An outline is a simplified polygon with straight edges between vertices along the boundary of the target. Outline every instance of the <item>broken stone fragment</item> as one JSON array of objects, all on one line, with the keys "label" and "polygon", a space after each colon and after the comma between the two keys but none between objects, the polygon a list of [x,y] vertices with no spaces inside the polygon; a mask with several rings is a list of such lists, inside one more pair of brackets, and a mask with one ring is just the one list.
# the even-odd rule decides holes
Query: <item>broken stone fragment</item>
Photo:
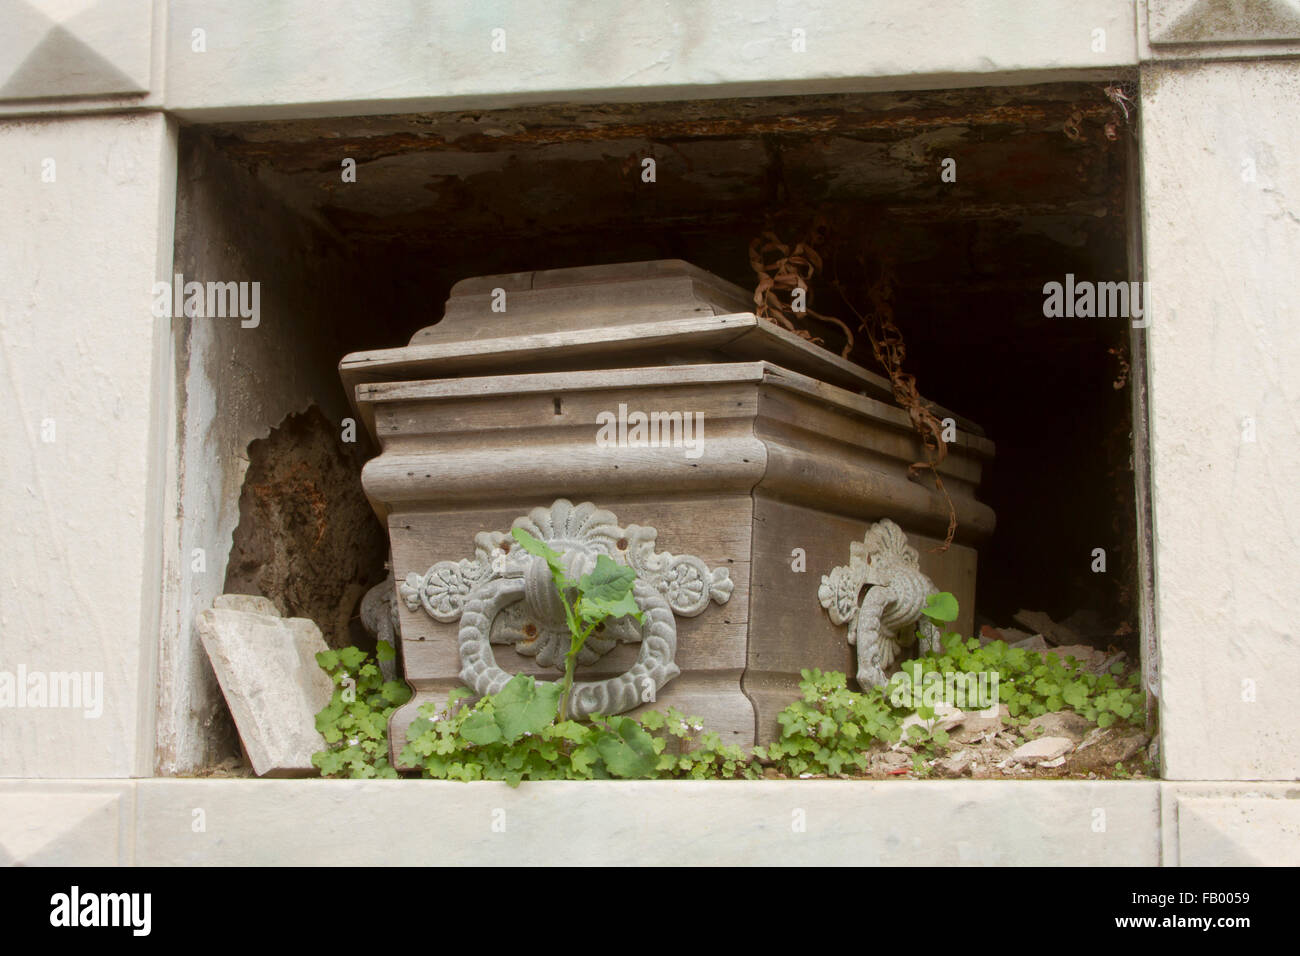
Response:
[{"label": "broken stone fragment", "polygon": [[944,757],[935,762],[934,766],[936,771],[943,777],[958,777],[971,772],[977,755],[971,751],[961,751]]},{"label": "broken stone fragment", "polygon": [[985,632],[990,640],[1000,640],[1012,647],[1038,636],[1015,628],[1007,627],[996,628],[986,627]]},{"label": "broken stone fragment", "polygon": [[1074,748],[1074,743],[1070,738],[1050,736],[1030,740],[1014,750],[1008,759],[1012,763],[1037,764],[1043,761],[1053,760],[1066,754]]},{"label": "broken stone fragment", "polygon": [[905,745],[910,742],[909,729],[913,726],[917,726],[927,733],[932,733],[936,730],[949,731],[961,725],[970,715],[951,705],[939,701],[934,707],[934,718],[925,719],[915,712],[906,716],[900,724],[900,739],[892,747],[896,750],[905,749]]},{"label": "broken stone fragment", "polygon": [[1107,728],[1096,728],[1089,733],[1069,757],[1070,770],[1082,772],[1113,768],[1116,763],[1130,761],[1141,758],[1151,738],[1141,729],[1124,726],[1114,726]]},{"label": "broken stone fragment", "polygon": [[987,716],[981,711],[967,712],[960,724],[955,730],[953,738],[957,743],[972,743],[979,739],[996,734],[1002,731],[1005,720],[1009,719],[1009,712],[1006,704],[999,704],[997,715]]},{"label": "broken stone fragment", "polygon": [[872,754],[869,765],[869,772],[884,773],[900,769],[912,767],[912,760],[908,756],[902,753],[891,751],[887,751],[882,753]]},{"label": "broken stone fragment", "polygon": [[1045,652],[1051,647],[1042,635],[1036,634],[1029,637],[1010,644],[1009,647],[1028,651]]},{"label": "broken stone fragment", "polygon": [[1074,657],[1080,667],[1095,673],[1097,667],[1107,660],[1107,656],[1105,652],[1087,645],[1067,645],[1051,648],[1051,653],[1055,654],[1064,664],[1069,657]]},{"label": "broken stone fragment", "polygon": [[198,631],[256,774],[284,776],[314,774],[311,755],[327,746],[315,726],[315,715],[328,704],[333,692],[332,680],[317,664],[314,655],[327,649],[317,624],[305,618],[282,618],[268,600],[245,595],[224,595],[214,602],[214,608],[198,615]]},{"label": "broken stone fragment", "polygon": [[1038,738],[1047,737],[1063,737],[1078,745],[1095,725],[1082,716],[1070,711],[1059,711],[1045,713],[1030,720],[1024,727],[1027,734],[1036,734]]},{"label": "broken stone fragment", "polygon": [[1036,634],[1042,635],[1050,645],[1077,645],[1083,642],[1077,633],[1065,625],[1054,622],[1050,616],[1040,611],[1020,610],[1012,617],[1016,623]]},{"label": "broken stone fragment", "polygon": [[242,611],[262,614],[274,617],[281,617],[280,612],[274,603],[268,598],[259,595],[237,594],[223,594],[216,598],[213,605],[214,609],[222,609]]}]

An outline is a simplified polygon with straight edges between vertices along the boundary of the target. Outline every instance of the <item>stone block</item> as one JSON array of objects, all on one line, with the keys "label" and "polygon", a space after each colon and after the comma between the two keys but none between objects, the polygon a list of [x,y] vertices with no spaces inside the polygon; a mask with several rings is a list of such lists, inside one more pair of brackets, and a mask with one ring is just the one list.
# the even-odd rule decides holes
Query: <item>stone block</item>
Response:
[{"label": "stone block", "polygon": [[1155,290],[1149,328],[1141,331],[1149,349],[1154,557],[1159,576],[1152,603],[1158,623],[1162,776],[1167,780],[1295,780],[1300,777],[1300,717],[1291,691],[1300,681],[1292,596],[1300,570],[1294,530],[1300,526],[1300,496],[1277,490],[1278,475],[1294,473],[1300,457],[1300,422],[1293,402],[1268,383],[1295,381],[1300,374],[1300,342],[1291,305],[1300,297],[1300,166],[1287,160],[1296,143],[1295,104],[1300,84],[1300,62],[1278,60],[1155,66],[1143,72],[1141,108],[1145,270]]},{"label": "stone block", "polygon": [[1185,866],[1211,867],[1234,866],[1300,866],[1300,799],[1270,799],[1266,797],[1208,798],[1181,795],[1177,800],[1179,864]]},{"label": "stone block", "polygon": [[215,599],[213,605],[214,609],[220,609],[249,612],[274,617],[282,616],[275,604],[268,598],[258,595],[234,594],[222,594]]},{"label": "stone block", "polygon": [[110,94],[140,94],[148,91],[150,81],[152,6],[151,0],[83,0],[74,4],[54,0],[14,0],[5,6],[5,28],[0,33],[0,100],[100,96]]},{"label": "stone block", "polygon": [[315,661],[315,655],[327,649],[318,627],[307,618],[286,618],[250,609],[262,606],[256,597],[227,595],[217,600],[217,606],[199,615],[197,622],[199,633],[256,774],[285,776],[312,774],[311,754],[325,748],[325,742],[315,728],[314,716],[331,700],[333,683]]},{"label": "stone block", "polygon": [[[335,780],[261,781],[155,779],[138,783],[136,861],[142,865],[318,865],[330,867],[392,865],[593,865],[844,865],[848,866],[1063,865],[1152,866],[1159,862],[1159,783],[1034,780],[819,781],[533,781],[515,789],[493,782]],[[193,831],[194,808],[206,811],[206,830]]]},{"label": "stone block", "polygon": [[96,781],[10,781],[0,784],[0,866],[36,866],[87,867],[116,866],[129,862],[130,788],[133,784]]}]

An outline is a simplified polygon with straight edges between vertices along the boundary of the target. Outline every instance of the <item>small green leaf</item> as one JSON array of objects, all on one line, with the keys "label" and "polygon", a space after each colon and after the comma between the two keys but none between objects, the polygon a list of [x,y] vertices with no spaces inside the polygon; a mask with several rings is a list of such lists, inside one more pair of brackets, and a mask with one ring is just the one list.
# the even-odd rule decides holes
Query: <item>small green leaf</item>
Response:
[{"label": "small green leaf", "polygon": [[576,749],[570,757],[570,763],[575,772],[581,776],[590,776],[592,766],[599,758],[599,753],[595,746],[587,745]]},{"label": "small green leaf", "polygon": [[571,720],[567,720],[553,725],[547,728],[548,736],[555,738],[568,740],[575,743],[581,743],[587,740],[591,733],[591,729],[580,723]]}]

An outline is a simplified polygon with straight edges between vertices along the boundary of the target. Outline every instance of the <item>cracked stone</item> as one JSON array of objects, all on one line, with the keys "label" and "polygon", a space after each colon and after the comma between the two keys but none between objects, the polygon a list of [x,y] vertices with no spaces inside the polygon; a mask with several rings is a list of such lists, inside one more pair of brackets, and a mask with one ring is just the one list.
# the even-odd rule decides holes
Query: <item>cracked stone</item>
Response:
[{"label": "cracked stone", "polygon": [[1053,760],[1066,754],[1074,748],[1074,742],[1070,738],[1049,736],[1028,741],[1014,750],[1008,759],[1013,763],[1027,763],[1034,764],[1047,760]]},{"label": "cracked stone", "polygon": [[1085,718],[1071,711],[1058,711],[1043,714],[1030,720],[1024,729],[1028,732],[1037,732],[1039,737],[1062,737],[1070,739],[1075,745],[1081,743],[1094,725]]}]

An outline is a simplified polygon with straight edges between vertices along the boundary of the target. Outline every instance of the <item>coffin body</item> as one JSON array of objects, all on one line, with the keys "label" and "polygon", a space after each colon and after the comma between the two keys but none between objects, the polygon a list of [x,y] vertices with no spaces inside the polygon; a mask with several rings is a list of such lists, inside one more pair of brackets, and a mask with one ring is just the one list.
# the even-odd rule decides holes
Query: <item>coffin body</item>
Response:
[{"label": "coffin body", "polygon": [[[818,602],[820,576],[848,562],[850,546],[882,517],[896,521],[920,553],[920,567],[940,589],[955,593],[963,611],[957,627],[969,635],[973,618],[977,543],[993,529],[993,512],[974,497],[983,465],[994,446],[964,421],[940,471],[958,514],[958,540],[944,553],[932,552],[948,526],[947,502],[933,488],[908,478],[908,466],[925,455],[905,412],[881,399],[877,375],[815,355],[793,363],[737,359],[714,344],[689,345],[689,333],[659,365],[614,366],[617,353],[600,352],[602,368],[402,379],[437,367],[438,355],[399,349],[344,359],[344,378],[353,377],[357,407],[382,449],[363,471],[364,490],[388,525],[397,583],[440,562],[474,558],[476,534],[509,531],[514,521],[560,500],[591,503],[615,516],[620,525],[655,528],[658,549],[726,570],[733,587],[728,598],[691,617],[677,617],[676,665],[681,671],[638,709],[677,707],[732,743],[747,745],[776,737],[778,711],[798,696],[799,670],[812,667],[855,673],[854,650]],[[416,697],[395,715],[390,730],[395,754],[420,703],[442,700],[461,683],[460,621],[441,621],[399,599],[403,665]],[[581,681],[622,673],[637,657],[637,644],[620,644],[577,673]],[[500,668],[553,680],[561,673],[505,643],[491,647]],[[667,423],[692,422],[699,432],[638,436],[636,413]],[[778,350],[822,352],[793,335]],[[848,389],[786,366],[816,371],[820,364]],[[631,348],[632,358],[665,358],[658,344],[648,351]],[[490,276],[465,287],[492,289]],[[751,324],[741,335],[768,335]],[[631,421],[621,432],[608,424]]]}]

